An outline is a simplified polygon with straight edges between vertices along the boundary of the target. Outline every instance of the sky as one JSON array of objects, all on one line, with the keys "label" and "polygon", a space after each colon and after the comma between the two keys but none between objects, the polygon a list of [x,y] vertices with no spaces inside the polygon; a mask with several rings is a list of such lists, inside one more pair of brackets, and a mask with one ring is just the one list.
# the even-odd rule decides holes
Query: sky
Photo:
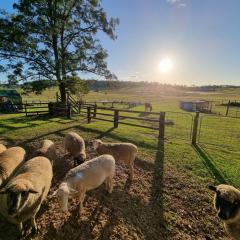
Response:
[{"label": "sky", "polygon": [[[240,85],[240,13],[239,15],[240,4],[240,0],[103,0],[102,3],[109,17],[118,17],[120,22],[116,30],[118,37],[114,42],[103,34],[99,32],[98,36],[103,46],[107,51],[109,55],[107,62],[110,70],[117,75],[119,80],[142,81],[150,81],[182,85],[221,85]],[[168,72],[160,72],[159,65],[161,60],[166,58],[170,59],[173,65],[172,69]],[[10,9],[13,0],[0,1],[0,8]]]}]

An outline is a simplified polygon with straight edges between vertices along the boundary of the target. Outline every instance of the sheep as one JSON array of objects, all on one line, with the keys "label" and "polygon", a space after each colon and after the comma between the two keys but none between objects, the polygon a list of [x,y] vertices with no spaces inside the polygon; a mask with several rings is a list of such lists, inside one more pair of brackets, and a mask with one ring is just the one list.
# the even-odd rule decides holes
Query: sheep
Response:
[{"label": "sheep", "polygon": [[3,144],[0,144],[0,153],[1,153],[7,149]]},{"label": "sheep", "polygon": [[0,212],[8,221],[12,223],[17,224],[21,236],[25,235],[24,234],[23,227],[23,222],[30,219],[32,228],[32,234],[36,234],[38,230],[35,220],[35,216],[40,208],[41,204],[48,194],[51,183],[53,173],[52,172],[52,166],[48,158],[40,156],[31,159],[26,162],[18,169],[14,175],[4,187],[0,191]]},{"label": "sheep", "polygon": [[214,207],[217,211],[218,212],[218,216],[223,220],[225,229],[232,238],[236,240],[240,240],[240,191],[234,187],[229,185],[221,184],[217,186],[209,186],[209,189],[215,192],[214,201]]},{"label": "sheep", "polygon": [[14,172],[20,165],[25,159],[25,157],[26,153],[24,149],[20,147],[11,147],[0,153],[0,186],[1,186],[7,182],[7,181],[11,176]]},{"label": "sheep", "polygon": [[80,217],[83,207],[83,202],[85,197],[85,193],[90,190],[94,189],[101,185],[104,181],[107,192],[111,193],[113,189],[113,179],[115,172],[115,160],[113,156],[105,154],[88,161],[70,170],[66,175],[63,182],[61,183],[59,187],[51,196],[57,196],[62,210],[63,212],[68,213],[68,200],[69,196],[78,194],[80,204],[79,208],[79,215]]},{"label": "sheep", "polygon": [[126,165],[129,169],[129,179],[131,180],[133,179],[134,171],[134,162],[138,149],[136,145],[129,143],[103,143],[101,140],[97,139],[93,140],[92,144],[94,149],[99,155],[104,154],[108,154],[112,155],[115,159],[117,164],[118,163],[122,163]]},{"label": "sheep", "polygon": [[65,150],[68,151],[73,158],[74,162],[74,166],[76,166],[84,162],[86,158],[85,145],[84,139],[76,133],[74,132],[69,132],[65,137]]},{"label": "sheep", "polygon": [[47,158],[51,161],[52,166],[53,165],[53,161],[56,157],[56,151],[55,144],[50,140],[43,140],[41,146],[41,148],[37,149],[35,153],[35,156],[43,156]]}]

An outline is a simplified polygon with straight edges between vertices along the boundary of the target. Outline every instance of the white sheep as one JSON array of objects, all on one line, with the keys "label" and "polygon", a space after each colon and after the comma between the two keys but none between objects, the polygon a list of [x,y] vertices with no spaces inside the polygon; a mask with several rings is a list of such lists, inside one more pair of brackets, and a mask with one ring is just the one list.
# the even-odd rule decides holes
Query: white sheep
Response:
[{"label": "white sheep", "polygon": [[51,140],[47,140],[47,139],[42,141],[41,148],[37,149],[35,153],[35,156],[43,156],[49,159],[50,160],[52,165],[53,165],[53,160],[56,159],[56,150],[55,145]]},{"label": "white sheep", "polygon": [[7,149],[3,144],[0,144],[0,153],[1,153]]},{"label": "white sheep", "polygon": [[26,153],[24,149],[20,147],[11,147],[0,153],[0,186],[6,182],[14,172],[20,165],[25,159],[25,157]]},{"label": "white sheep", "polygon": [[74,195],[78,194],[79,198],[80,205],[79,210],[79,215],[80,217],[83,206],[83,202],[85,197],[85,193],[90,190],[94,189],[101,185],[105,181],[106,190],[111,193],[113,189],[113,179],[115,172],[115,162],[114,158],[110,155],[102,155],[86,162],[70,170],[65,177],[64,181],[60,185],[58,189],[54,192],[52,196],[57,196],[60,203],[61,208],[63,212],[68,213],[68,201],[69,195]]},{"label": "white sheep", "polygon": [[76,166],[84,162],[86,158],[85,145],[84,139],[76,133],[74,132],[69,132],[65,137],[64,144],[65,142],[65,150],[68,151],[73,158],[74,162],[74,166]]},{"label": "white sheep", "polygon": [[39,210],[42,202],[46,197],[49,191],[51,183],[53,173],[52,172],[52,167],[50,161],[46,158],[41,156],[30,159],[26,162],[18,169],[14,175],[4,187],[0,191],[0,213],[10,222],[18,225],[19,230],[21,235],[23,235],[23,228],[22,223],[29,219],[31,220],[32,230],[33,234],[37,233],[37,226],[35,220],[35,216]]},{"label": "white sheep", "polygon": [[136,145],[129,143],[103,143],[101,140],[97,139],[92,141],[93,147],[96,152],[101,155],[102,154],[108,154],[112,155],[115,159],[117,164],[118,163],[122,163],[126,165],[129,169],[129,176],[131,181],[133,179],[134,169],[134,162],[138,149]]},{"label": "white sheep", "polygon": [[240,240],[240,191],[234,187],[229,185],[221,184],[217,186],[209,186],[209,189],[215,192],[214,201],[214,206],[216,210],[218,213],[219,218],[223,220],[225,228],[228,233],[232,238],[236,240]]}]

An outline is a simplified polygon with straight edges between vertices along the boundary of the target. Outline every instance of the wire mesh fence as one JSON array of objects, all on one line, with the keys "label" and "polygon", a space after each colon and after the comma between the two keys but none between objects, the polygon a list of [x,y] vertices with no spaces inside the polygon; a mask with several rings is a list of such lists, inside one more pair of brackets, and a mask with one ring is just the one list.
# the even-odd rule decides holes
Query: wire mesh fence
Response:
[{"label": "wire mesh fence", "polygon": [[225,146],[233,148],[239,148],[240,144],[239,142],[240,136],[240,120],[239,118],[235,118],[213,115],[202,115],[200,118],[198,138],[198,142],[201,143],[209,144],[214,145]]}]

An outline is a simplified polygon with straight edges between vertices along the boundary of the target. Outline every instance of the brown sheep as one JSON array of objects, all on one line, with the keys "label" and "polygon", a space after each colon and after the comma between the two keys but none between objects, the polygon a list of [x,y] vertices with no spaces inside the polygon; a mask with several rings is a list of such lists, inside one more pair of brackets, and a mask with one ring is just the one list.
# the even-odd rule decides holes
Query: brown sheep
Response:
[{"label": "brown sheep", "polygon": [[52,167],[49,159],[40,156],[31,159],[26,162],[18,169],[14,175],[10,180],[0,191],[0,213],[10,222],[18,225],[19,230],[21,235],[25,234],[24,233],[23,228],[23,222],[29,219],[31,220],[32,230],[33,234],[37,233],[37,226],[35,220],[35,216],[39,210],[42,202],[46,197],[49,191],[53,174],[52,171]]},{"label": "brown sheep", "polygon": [[0,153],[1,153],[7,149],[3,144],[0,144]]},{"label": "brown sheep", "polygon": [[214,199],[214,206],[218,214],[219,218],[223,220],[225,228],[228,233],[232,238],[236,240],[240,240],[240,191],[234,187],[229,185],[221,184],[217,186],[209,186],[209,189],[215,192]]},{"label": "brown sheep", "polygon": [[0,153],[0,186],[6,182],[14,172],[23,162],[25,158],[26,153],[24,149],[20,147],[13,147],[6,149],[4,152]]},{"label": "brown sheep", "polygon": [[115,159],[116,163],[125,164],[129,169],[129,177],[131,181],[133,179],[134,171],[134,162],[138,149],[136,145],[129,143],[103,143],[101,140],[97,139],[92,142],[94,150],[100,155],[103,154],[108,154],[112,155]]},{"label": "brown sheep", "polygon": [[71,132],[67,134],[64,141],[65,143],[65,150],[68,151],[73,158],[74,162],[74,166],[76,166],[84,162],[86,158],[85,145],[84,139],[76,133],[75,132]]}]

